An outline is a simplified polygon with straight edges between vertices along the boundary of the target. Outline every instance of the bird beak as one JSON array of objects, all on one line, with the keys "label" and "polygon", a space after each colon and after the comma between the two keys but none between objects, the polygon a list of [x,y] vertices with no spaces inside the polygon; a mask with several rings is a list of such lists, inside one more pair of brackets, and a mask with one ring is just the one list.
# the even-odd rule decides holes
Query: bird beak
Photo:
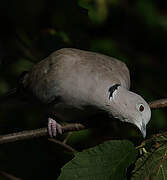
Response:
[{"label": "bird beak", "polygon": [[139,128],[143,136],[144,139],[146,136],[146,126],[142,121],[142,124],[140,128]]}]

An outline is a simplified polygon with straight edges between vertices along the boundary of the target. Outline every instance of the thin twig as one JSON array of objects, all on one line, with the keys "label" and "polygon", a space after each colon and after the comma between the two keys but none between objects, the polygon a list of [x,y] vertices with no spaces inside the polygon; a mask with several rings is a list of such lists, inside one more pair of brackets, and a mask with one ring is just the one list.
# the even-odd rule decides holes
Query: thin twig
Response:
[{"label": "thin twig", "polygon": [[158,164],[157,167],[152,171],[155,173],[157,173],[158,169],[159,170],[161,166],[164,162],[165,161],[167,160],[167,156],[166,154]]},{"label": "thin twig", "polygon": [[[2,144],[12,142],[20,141],[22,140],[35,138],[39,137],[46,136],[48,135],[47,130],[47,128],[40,128],[42,129],[30,130],[23,131],[21,132],[13,133],[5,135],[1,135],[0,138],[0,144]],[[85,126],[81,124],[77,124],[73,123],[75,124],[69,124],[62,127],[63,132],[75,131],[79,131],[80,130],[85,129]]]},{"label": "thin twig", "polygon": [[16,177],[6,172],[2,171],[0,171],[0,176],[4,177],[6,180],[21,180],[21,178]]},{"label": "thin twig", "polygon": [[72,153],[77,152],[75,149],[68,145],[58,140],[51,138],[48,139],[48,140],[55,143],[60,145],[69,151],[70,152],[74,152]]},{"label": "thin twig", "polygon": [[68,133],[64,140],[63,141],[64,144],[66,144],[66,143],[72,134],[72,132],[68,132]]}]

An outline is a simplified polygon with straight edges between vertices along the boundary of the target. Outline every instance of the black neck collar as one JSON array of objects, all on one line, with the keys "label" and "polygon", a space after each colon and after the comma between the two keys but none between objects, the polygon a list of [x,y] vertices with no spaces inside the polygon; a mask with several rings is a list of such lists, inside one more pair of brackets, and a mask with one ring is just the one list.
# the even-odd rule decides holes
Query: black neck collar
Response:
[{"label": "black neck collar", "polygon": [[119,86],[122,86],[119,84],[114,84],[116,85],[111,86],[108,91],[110,92],[109,98],[111,98],[113,96],[113,92],[118,89]]}]

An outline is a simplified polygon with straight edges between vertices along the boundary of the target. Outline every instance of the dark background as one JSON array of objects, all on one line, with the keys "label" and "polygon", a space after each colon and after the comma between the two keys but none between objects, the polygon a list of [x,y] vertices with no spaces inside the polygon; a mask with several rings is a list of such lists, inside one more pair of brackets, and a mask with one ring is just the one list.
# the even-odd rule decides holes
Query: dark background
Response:
[{"label": "dark background", "polygon": [[[19,76],[22,71],[29,70],[36,63],[46,57],[52,52],[63,47],[70,47],[99,52],[115,57],[125,62],[129,68],[131,73],[131,90],[141,95],[148,101],[163,98],[167,96],[166,70],[167,64],[166,41],[167,43],[167,7],[164,1],[152,0],[145,1],[141,0],[126,1],[120,0],[83,0],[75,1],[63,0],[59,1],[33,0],[23,1],[25,0],[1,0],[0,5],[0,95],[2,96],[11,89],[17,86]],[[32,140],[26,140],[22,142],[0,145],[0,171],[4,171],[24,179],[55,179],[59,175],[61,166],[73,157],[62,148],[51,142],[46,137]],[[47,121],[41,108],[32,104],[28,105],[18,98],[4,101],[0,104],[0,133],[3,134],[47,126]],[[103,138],[99,138],[99,134],[108,138],[108,135],[104,135],[104,132],[96,132],[92,135],[93,132],[87,130],[72,134],[69,143],[79,151],[103,141]],[[165,131],[167,127],[166,109],[152,111],[152,117],[147,127],[147,137],[159,132]],[[133,140],[136,145],[140,143],[142,139],[138,130],[133,127],[125,127],[123,131],[118,128],[116,138],[127,138]]]}]

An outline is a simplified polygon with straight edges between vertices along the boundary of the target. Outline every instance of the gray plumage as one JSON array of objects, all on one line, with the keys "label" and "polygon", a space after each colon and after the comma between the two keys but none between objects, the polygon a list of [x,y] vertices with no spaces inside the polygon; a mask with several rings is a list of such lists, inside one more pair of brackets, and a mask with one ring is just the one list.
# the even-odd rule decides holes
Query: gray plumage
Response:
[{"label": "gray plumage", "polygon": [[[144,137],[146,134],[146,125],[150,119],[151,115],[150,109],[148,105],[142,97],[130,91],[129,92],[130,84],[130,78],[129,71],[126,65],[122,62],[114,58],[104,55],[97,53],[74,49],[69,48],[65,48],[57,51],[53,53],[48,57],[43,60],[34,66],[30,72],[26,74],[22,82],[25,89],[27,89],[31,92],[42,102],[46,104],[54,102],[57,96],[61,98],[61,102],[55,102],[53,106],[56,114],[56,107],[57,109],[61,106],[64,108],[68,107],[72,107],[75,109],[79,109],[85,113],[84,106],[97,107],[97,109],[106,111],[113,116],[123,121],[129,122],[136,125],[140,129]],[[118,86],[111,95],[109,88],[117,84]]]}]

